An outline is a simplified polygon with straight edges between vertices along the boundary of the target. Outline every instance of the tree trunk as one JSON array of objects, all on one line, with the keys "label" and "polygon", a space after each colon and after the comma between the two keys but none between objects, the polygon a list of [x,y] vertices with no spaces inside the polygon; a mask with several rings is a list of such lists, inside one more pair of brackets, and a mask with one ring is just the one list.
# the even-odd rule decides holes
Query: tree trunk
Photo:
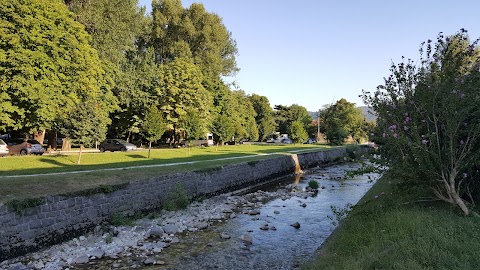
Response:
[{"label": "tree trunk", "polygon": [[83,144],[81,144],[80,147],[79,154],[78,155],[77,164],[80,164],[81,162],[81,158],[83,146]]},{"label": "tree trunk", "polygon": [[66,139],[63,139],[62,147],[62,151],[70,151],[71,149],[71,145],[70,140],[65,138]]},{"label": "tree trunk", "polygon": [[35,132],[34,135],[34,139],[38,141],[41,144],[43,144],[45,137],[45,129],[43,129],[43,130]]},{"label": "tree trunk", "polygon": [[149,141],[149,147],[148,154],[148,158],[150,158],[151,149],[151,145],[152,143],[153,142]]}]

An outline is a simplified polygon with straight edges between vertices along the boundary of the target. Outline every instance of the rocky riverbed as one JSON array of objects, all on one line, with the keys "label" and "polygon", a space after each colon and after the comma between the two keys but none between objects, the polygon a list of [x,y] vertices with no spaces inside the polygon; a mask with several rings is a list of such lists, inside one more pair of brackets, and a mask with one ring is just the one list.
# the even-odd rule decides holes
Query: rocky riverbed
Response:
[{"label": "rocky riverbed", "polygon": [[[262,238],[285,234],[294,234],[306,226],[311,226],[310,221],[292,219],[291,211],[302,211],[318,201],[317,196],[337,189],[345,185],[358,186],[358,182],[340,182],[346,169],[344,165],[307,173],[302,182],[298,176],[296,183],[278,186],[272,191],[258,191],[243,195],[225,194],[198,202],[193,202],[187,209],[171,212],[162,210],[157,215],[137,220],[133,226],[122,226],[100,225],[91,233],[31,254],[0,263],[0,269],[16,270],[27,269],[47,269],[51,270],[70,269],[207,269],[215,268],[224,269],[263,269],[270,265],[257,264],[258,254],[276,253],[275,243]],[[289,262],[284,265],[271,266],[277,269],[289,269],[296,268],[300,262]],[[321,184],[320,190],[311,190],[306,185],[312,178]],[[361,183],[365,188],[356,200],[370,187],[364,178]],[[326,225],[326,230],[330,233],[334,225]],[[236,221],[241,223],[235,226],[229,226]],[[326,217],[321,216],[325,228]],[[326,238],[329,233],[322,233],[322,237]],[[257,244],[260,242],[269,244],[265,246]],[[314,248],[320,245],[315,241]],[[260,231],[265,233],[257,235]]]}]

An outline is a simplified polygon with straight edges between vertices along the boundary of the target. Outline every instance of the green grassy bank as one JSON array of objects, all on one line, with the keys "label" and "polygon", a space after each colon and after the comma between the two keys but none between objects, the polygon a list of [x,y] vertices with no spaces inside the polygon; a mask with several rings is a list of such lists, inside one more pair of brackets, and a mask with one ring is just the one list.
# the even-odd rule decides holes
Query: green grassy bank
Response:
[{"label": "green grassy bank", "polygon": [[188,171],[192,171],[242,162],[246,162],[276,157],[296,153],[323,150],[331,147],[323,145],[290,145],[270,144],[266,145],[239,145],[216,147],[191,148],[159,149],[152,150],[151,159],[147,158],[147,151],[143,150],[128,152],[82,153],[81,164],[76,164],[77,155],[33,156],[11,156],[0,158],[0,203],[16,199],[32,198],[49,195],[69,193],[98,187],[104,185],[116,185],[135,180],[143,179],[157,175]]},{"label": "green grassy bank", "polygon": [[480,269],[480,218],[462,216],[460,212],[445,203],[425,198],[430,193],[417,190],[415,194],[399,190],[395,181],[386,175],[376,183],[325,243],[315,256],[312,263],[306,265],[303,269],[455,269]]}]

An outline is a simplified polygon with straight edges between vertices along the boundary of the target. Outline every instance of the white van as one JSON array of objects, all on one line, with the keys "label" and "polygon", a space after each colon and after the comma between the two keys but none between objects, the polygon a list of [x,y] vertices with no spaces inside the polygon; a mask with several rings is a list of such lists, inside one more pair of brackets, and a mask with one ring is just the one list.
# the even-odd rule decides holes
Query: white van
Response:
[{"label": "white van", "polygon": [[213,134],[209,133],[206,133],[206,135],[204,139],[196,140],[192,141],[192,144],[195,146],[212,146],[214,145]]}]

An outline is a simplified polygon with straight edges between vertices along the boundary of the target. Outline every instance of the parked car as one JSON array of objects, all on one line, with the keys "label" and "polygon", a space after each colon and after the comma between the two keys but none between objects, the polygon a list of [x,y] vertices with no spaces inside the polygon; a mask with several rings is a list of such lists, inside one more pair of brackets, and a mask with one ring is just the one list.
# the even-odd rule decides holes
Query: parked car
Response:
[{"label": "parked car", "polygon": [[0,156],[4,156],[8,154],[9,154],[9,148],[7,144],[1,139],[0,140]]},{"label": "parked car", "polygon": [[126,151],[135,150],[138,148],[133,144],[132,144],[120,139],[108,139],[104,141],[99,145],[99,149],[101,152],[108,151]]},{"label": "parked car", "polygon": [[304,144],[311,144],[316,143],[316,140],[311,138],[308,138],[307,141],[304,142]]},{"label": "parked car", "polygon": [[282,143],[287,144],[292,144],[292,140],[288,138],[286,138],[282,140]]},{"label": "parked car", "polygon": [[43,155],[45,151],[43,147],[38,141],[30,139],[19,138],[15,138],[7,141],[7,143],[9,150],[9,154],[12,155],[18,154],[21,155],[33,154],[38,155]]}]

